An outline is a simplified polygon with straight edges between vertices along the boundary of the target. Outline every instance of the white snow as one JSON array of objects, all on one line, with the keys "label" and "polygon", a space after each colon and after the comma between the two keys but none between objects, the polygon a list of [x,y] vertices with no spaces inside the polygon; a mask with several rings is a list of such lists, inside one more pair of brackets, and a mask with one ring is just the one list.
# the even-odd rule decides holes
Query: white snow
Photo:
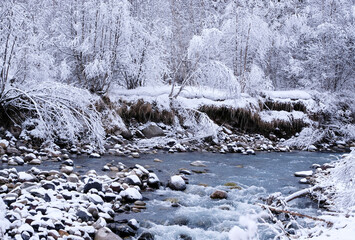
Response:
[{"label": "white snow", "polygon": [[300,90],[290,90],[288,91],[263,91],[264,94],[268,97],[275,99],[279,98],[280,99],[302,99],[307,100],[312,98],[310,94],[308,92]]},{"label": "white snow", "polygon": [[5,236],[5,232],[10,226],[10,222],[5,218],[6,210],[6,206],[1,197],[0,199],[0,238],[6,240],[7,238],[7,236]]},{"label": "white snow", "polygon": [[275,111],[272,110],[268,111],[261,111],[259,114],[260,117],[263,121],[267,122],[271,122],[275,120],[291,121],[292,119],[297,120],[304,120],[304,122],[310,122],[310,121],[307,115],[304,113],[300,111],[294,111],[290,112],[284,111]]},{"label": "white snow", "polygon": [[313,172],[314,171],[310,170],[308,171],[302,171],[296,172],[293,174],[297,177],[307,177],[312,176]]},{"label": "white snow", "polygon": [[127,198],[133,200],[141,200],[142,198],[142,196],[140,192],[135,188],[127,188],[127,189],[119,193],[121,194],[118,194],[122,197]]}]

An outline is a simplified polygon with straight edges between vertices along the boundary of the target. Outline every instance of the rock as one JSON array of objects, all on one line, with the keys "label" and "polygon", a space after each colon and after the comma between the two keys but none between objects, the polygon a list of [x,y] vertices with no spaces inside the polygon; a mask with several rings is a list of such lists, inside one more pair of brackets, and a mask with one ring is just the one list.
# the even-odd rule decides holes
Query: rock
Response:
[{"label": "rock", "polygon": [[142,200],[143,198],[140,192],[135,188],[127,188],[126,190],[122,191],[121,191],[119,195],[126,201],[133,202],[137,200]]},{"label": "rock", "polygon": [[69,166],[63,165],[60,170],[61,172],[67,174],[71,174],[73,172],[74,168],[71,166]]},{"label": "rock", "polygon": [[105,219],[101,217],[99,217],[97,221],[93,224],[93,227],[96,229],[100,229],[106,227],[107,223]]},{"label": "rock", "polygon": [[209,196],[211,197],[209,198],[214,199],[226,199],[228,195],[227,192],[221,190],[217,190]]},{"label": "rock", "polygon": [[79,179],[77,175],[73,173],[72,173],[67,177],[67,181],[73,183],[78,183],[79,181]]},{"label": "rock", "polygon": [[21,182],[33,182],[37,180],[36,177],[31,174],[29,174],[25,172],[19,172],[18,175],[18,180]]},{"label": "rock", "polygon": [[21,157],[17,156],[15,158],[14,156],[14,161],[19,165],[24,165],[24,161]]},{"label": "rock", "polygon": [[122,240],[122,238],[112,232],[109,228],[105,227],[103,227],[96,232],[94,240]]},{"label": "rock", "polygon": [[28,153],[30,154],[26,154],[24,158],[24,161],[28,162],[32,160],[37,158],[35,154],[33,153]]},{"label": "rock", "polygon": [[55,184],[54,184],[51,182],[45,182],[42,186],[42,188],[46,189],[49,190],[47,189],[55,190]]},{"label": "rock", "polygon": [[76,216],[80,219],[85,222],[92,221],[93,219],[93,218],[90,213],[89,213],[86,211],[82,210],[78,210],[76,214]]},{"label": "rock", "polygon": [[136,231],[137,230],[139,229],[139,224],[137,220],[136,219],[132,219],[128,221],[128,226],[132,228],[132,229]]},{"label": "rock", "polygon": [[148,124],[144,126],[141,130],[145,137],[147,138],[151,138],[161,136],[165,136],[165,134],[163,130],[158,126],[154,123],[148,123]]},{"label": "rock", "polygon": [[104,202],[103,200],[99,195],[95,194],[89,194],[88,197],[90,202],[94,203],[95,205],[99,204],[103,204]]},{"label": "rock", "polygon": [[154,188],[159,188],[160,186],[160,181],[156,174],[154,173],[149,173],[148,176],[148,182],[147,182],[149,187]]},{"label": "rock", "polygon": [[92,158],[101,158],[101,155],[97,153],[91,153],[89,157]]},{"label": "rock", "polygon": [[20,155],[21,153],[17,148],[13,147],[7,147],[6,152],[7,154],[16,155]]},{"label": "rock", "polygon": [[134,152],[130,154],[132,155],[131,156],[134,158],[140,158],[140,156],[138,152]]},{"label": "rock", "polygon": [[310,183],[308,179],[307,178],[303,178],[299,180],[299,183],[304,184],[309,184]]},{"label": "rock", "polygon": [[124,182],[130,185],[138,185],[138,186],[142,185],[142,183],[140,179],[137,175],[130,175],[126,177]]},{"label": "rock", "polygon": [[295,171],[294,176],[298,177],[302,177],[306,178],[304,177],[309,177],[313,175],[313,171],[311,170],[307,171],[302,171],[296,172]]},{"label": "rock", "polygon": [[138,240],[153,240],[155,239],[153,235],[149,232],[144,232],[139,236]]},{"label": "rock", "polygon": [[308,146],[307,150],[313,152],[313,151],[317,151],[317,147],[313,146],[315,145],[311,145],[309,146]]},{"label": "rock", "polygon": [[155,157],[154,162],[159,162],[160,163],[164,161],[157,158],[156,159]]},{"label": "rock", "polygon": [[0,147],[4,149],[6,149],[9,145],[9,141],[5,140],[6,139],[1,139],[0,142]]},{"label": "rock", "polygon": [[205,163],[204,165],[202,161],[195,161],[189,164],[192,166],[197,167],[206,167]]},{"label": "rock", "polygon": [[73,160],[69,159],[65,160],[62,164],[69,166],[74,166],[74,164]]},{"label": "rock", "polygon": [[132,228],[127,225],[123,224],[121,225],[115,224],[114,229],[113,227],[113,231],[117,233],[120,237],[127,238],[125,237],[135,236],[136,232],[136,231],[132,229]]},{"label": "rock", "polygon": [[241,190],[242,188],[235,183],[233,182],[229,182],[223,185],[226,186],[230,188],[231,189],[236,189]]},{"label": "rock", "polygon": [[102,191],[102,183],[99,182],[95,180],[90,179],[85,185],[83,191],[85,192],[83,193],[87,193],[90,189],[95,189],[99,191]]},{"label": "rock", "polygon": [[41,163],[42,163],[40,159],[33,159],[28,163],[31,165],[41,165]]},{"label": "rock", "polygon": [[169,183],[168,182],[168,187],[172,189],[172,190],[183,191],[186,189],[186,184],[184,180],[181,176],[177,175],[171,177]]}]

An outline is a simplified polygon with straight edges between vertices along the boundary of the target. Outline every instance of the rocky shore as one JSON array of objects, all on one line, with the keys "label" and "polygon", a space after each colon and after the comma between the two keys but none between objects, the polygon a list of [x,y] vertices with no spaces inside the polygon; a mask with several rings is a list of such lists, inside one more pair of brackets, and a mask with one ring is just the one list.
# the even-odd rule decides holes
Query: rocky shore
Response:
[{"label": "rocky shore", "polygon": [[[200,139],[184,138],[178,135],[174,139],[169,132],[169,127],[155,124],[146,124],[144,128],[138,128],[131,131],[132,136],[128,137],[120,135],[110,136],[106,139],[105,151],[101,152],[91,145],[74,145],[69,148],[62,148],[54,144],[43,144],[39,147],[35,147],[29,140],[25,140],[16,137],[9,132],[3,133],[0,142],[0,155],[2,170],[0,170],[0,196],[7,209],[5,216],[9,224],[9,228],[6,232],[10,239],[76,239],[111,240],[134,236],[138,239],[154,239],[150,233],[140,231],[138,220],[132,219],[118,222],[113,220],[115,215],[127,212],[138,212],[146,209],[142,191],[151,191],[163,185],[175,190],[185,191],[188,179],[185,175],[192,174],[187,170],[180,170],[179,175],[171,176],[170,181],[166,183],[161,183],[157,175],[137,163],[134,167],[129,168],[123,164],[105,164],[101,170],[111,173],[100,176],[94,169],[82,174],[76,173],[73,159],[81,154],[91,158],[99,158],[104,154],[120,157],[138,158],[143,154],[152,154],[162,151],[170,153],[183,152],[199,152],[254,154],[259,151],[275,151],[286,152],[294,150],[285,144],[285,139],[279,138],[272,134],[268,138],[258,134],[235,134],[225,127],[221,127],[217,136]],[[316,146],[310,145],[305,151],[346,151],[355,144],[354,142],[338,142],[331,145]],[[40,165],[45,161],[59,162],[60,168],[43,171],[35,167],[26,172],[17,171],[15,166],[30,165]],[[222,191],[211,194],[212,199],[220,199],[227,198],[227,193]],[[203,165],[196,160],[191,166],[199,166]]]}]

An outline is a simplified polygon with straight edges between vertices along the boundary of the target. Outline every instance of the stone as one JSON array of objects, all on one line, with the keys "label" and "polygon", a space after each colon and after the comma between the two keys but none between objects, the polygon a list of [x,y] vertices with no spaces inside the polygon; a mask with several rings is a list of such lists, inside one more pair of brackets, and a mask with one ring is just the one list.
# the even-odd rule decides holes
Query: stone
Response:
[{"label": "stone", "polygon": [[172,190],[183,191],[186,189],[186,184],[184,180],[181,176],[177,175],[171,177],[169,183],[168,182],[168,187],[172,189]]},{"label": "stone", "polygon": [[148,176],[148,182],[147,182],[149,187],[158,189],[160,186],[160,181],[156,174],[154,173],[149,173]]},{"label": "stone", "polygon": [[101,155],[97,153],[91,153],[89,157],[92,158],[101,158]]},{"label": "stone", "polygon": [[192,166],[197,167],[206,167],[205,163],[204,165],[202,161],[195,161],[189,164]]},{"label": "stone", "polygon": [[36,177],[31,174],[29,174],[25,172],[19,172],[18,175],[18,180],[21,182],[33,182],[37,180]]},{"label": "stone", "polygon": [[107,226],[107,223],[105,219],[101,217],[99,217],[97,221],[93,224],[93,226],[95,229],[99,229],[103,228]]},{"label": "stone", "polygon": [[19,165],[24,165],[24,161],[21,157],[17,156],[15,158],[14,156],[14,161]]},{"label": "stone", "polygon": [[126,201],[131,202],[133,202],[137,200],[142,200],[143,198],[140,192],[135,188],[127,188],[126,190],[122,191],[121,191],[119,195]]},{"label": "stone", "polygon": [[226,199],[228,195],[227,192],[221,190],[217,190],[211,194],[210,197],[212,199]]},{"label": "stone", "polygon": [[134,152],[130,154],[132,155],[131,156],[134,158],[140,158],[140,156],[138,152]]},{"label": "stone", "polygon": [[74,166],[74,164],[73,160],[69,159],[65,160],[62,164],[69,166]]},{"label": "stone", "polygon": [[95,205],[99,204],[103,204],[104,202],[103,200],[99,195],[95,194],[89,194],[88,197],[90,202],[94,203]]},{"label": "stone", "polygon": [[92,221],[93,219],[93,218],[90,213],[89,213],[86,211],[82,210],[78,210],[76,214],[76,216],[80,219],[85,222]]},{"label": "stone", "polygon": [[155,239],[153,235],[149,232],[143,232],[138,238],[138,240],[153,240]]},{"label": "stone", "polygon": [[303,171],[295,172],[294,175],[296,177],[303,177],[303,178],[312,176],[313,175],[313,171],[311,170],[307,171]]},{"label": "stone", "polygon": [[109,228],[105,227],[104,227],[102,228],[101,228],[96,232],[94,240],[122,240],[122,238],[112,232]]},{"label": "stone", "polygon": [[85,185],[83,191],[85,192],[83,193],[87,193],[90,189],[96,189],[98,191],[102,191],[102,183],[99,182],[95,180],[90,179]]},{"label": "stone", "polygon": [[137,220],[136,219],[132,219],[128,221],[128,226],[132,228],[132,229],[136,231],[137,230],[139,229],[139,224]]},{"label": "stone", "polygon": [[77,175],[73,173],[72,173],[67,177],[67,181],[73,183],[78,183],[79,181],[79,179]]},{"label": "stone", "polygon": [[136,232],[136,231],[129,226],[124,224],[121,225],[115,224],[114,231],[115,232],[121,237],[126,238],[126,237],[135,236]]},{"label": "stone", "polygon": [[0,142],[0,147],[4,149],[6,149],[9,145],[9,141],[5,140],[6,139],[1,139]]},{"label": "stone", "polygon": [[42,161],[39,159],[33,159],[28,163],[31,165],[41,165]]},{"label": "stone", "polygon": [[130,175],[126,177],[124,182],[130,185],[138,185],[138,186],[142,185],[142,183],[140,179],[137,175]]},{"label": "stone", "polygon": [[13,147],[7,147],[6,152],[7,154],[14,155],[20,155],[21,153],[17,148]]},{"label": "stone", "polygon": [[73,172],[74,168],[71,166],[69,166],[63,165],[60,170],[61,172],[67,174],[71,174]]},{"label": "stone", "polygon": [[141,130],[142,132],[146,138],[151,138],[161,136],[165,136],[165,134],[162,128],[161,128],[154,123],[147,123]]}]

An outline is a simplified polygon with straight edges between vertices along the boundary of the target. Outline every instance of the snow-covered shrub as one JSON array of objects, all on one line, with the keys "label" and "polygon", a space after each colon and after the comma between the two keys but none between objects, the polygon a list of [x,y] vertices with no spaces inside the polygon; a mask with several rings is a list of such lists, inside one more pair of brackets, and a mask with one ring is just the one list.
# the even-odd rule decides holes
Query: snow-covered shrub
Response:
[{"label": "snow-covered shrub", "polygon": [[339,208],[344,209],[355,208],[355,148],[350,154],[336,163],[335,168],[331,169],[329,177],[325,183],[331,186],[334,184],[335,189],[334,202]]},{"label": "snow-covered shrub", "polygon": [[207,114],[193,109],[180,108],[182,109],[179,109],[179,115],[180,123],[187,131],[187,132],[191,133],[193,137],[199,138],[203,138],[209,136],[215,136],[218,132],[218,125],[217,125],[209,118]]},{"label": "snow-covered shrub", "polygon": [[94,104],[96,100],[88,91],[68,85],[55,82],[45,82],[38,84],[30,83],[17,88],[8,85],[0,99],[0,103],[9,118],[16,124],[23,125],[24,130],[22,134],[23,137],[29,136],[44,140],[48,140],[52,141],[63,140],[69,143],[75,143],[79,140],[96,144],[96,147],[103,148],[103,143],[104,131],[102,126],[100,114],[96,110]]}]

